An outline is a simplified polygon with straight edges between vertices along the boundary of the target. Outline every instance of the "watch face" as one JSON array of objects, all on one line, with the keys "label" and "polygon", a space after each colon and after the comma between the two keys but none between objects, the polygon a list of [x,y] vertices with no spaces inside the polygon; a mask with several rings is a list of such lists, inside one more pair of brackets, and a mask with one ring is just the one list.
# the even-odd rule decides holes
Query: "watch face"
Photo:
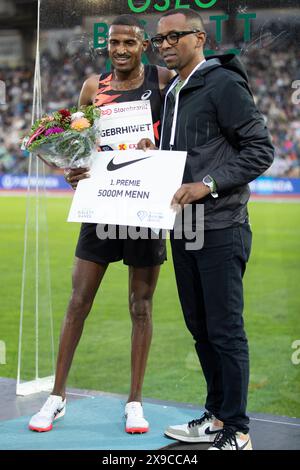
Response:
[{"label": "watch face", "polygon": [[204,177],[203,182],[207,184],[211,184],[213,181],[211,177],[207,175],[207,176]]}]

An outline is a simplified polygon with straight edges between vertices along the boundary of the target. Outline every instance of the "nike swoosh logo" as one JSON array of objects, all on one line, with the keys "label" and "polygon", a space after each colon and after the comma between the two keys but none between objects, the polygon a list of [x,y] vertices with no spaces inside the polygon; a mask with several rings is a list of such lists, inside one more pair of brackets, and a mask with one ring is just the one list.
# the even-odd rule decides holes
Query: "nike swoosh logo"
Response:
[{"label": "nike swoosh logo", "polygon": [[108,171],[114,171],[132,164],[143,160],[146,159],[151,158],[149,157],[144,157],[144,158],[132,160],[133,161],[128,161],[117,164],[114,164],[113,162],[114,158],[108,163],[107,168]]},{"label": "nike swoosh logo", "polygon": [[220,430],[211,431],[210,428],[211,427],[207,427],[205,430],[205,434],[209,435],[218,433]]},{"label": "nike swoosh logo", "polygon": [[247,440],[245,444],[241,446],[238,446],[239,451],[240,450],[243,450],[247,445],[249,442],[249,440]]}]

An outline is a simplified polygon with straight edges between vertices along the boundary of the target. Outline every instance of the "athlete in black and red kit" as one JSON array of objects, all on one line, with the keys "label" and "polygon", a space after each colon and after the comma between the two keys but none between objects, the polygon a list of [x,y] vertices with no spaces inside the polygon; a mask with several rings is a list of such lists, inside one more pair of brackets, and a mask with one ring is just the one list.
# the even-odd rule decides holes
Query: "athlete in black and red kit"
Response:
[{"label": "athlete in black and red kit", "polygon": [[[110,262],[122,260],[129,267],[129,309],[132,321],[131,372],[131,387],[125,410],[126,423],[125,430],[130,433],[141,433],[149,431],[149,424],[144,417],[142,405],[142,387],[152,334],[152,299],[159,273],[160,266],[166,258],[165,241],[158,238],[154,239],[123,240],[115,239],[100,240],[96,233],[96,224],[82,224],[77,246],[73,274],[73,289],[62,328],[57,364],[54,389],[41,410],[30,419],[29,429],[42,432],[51,430],[53,421],[65,414],[66,404],[66,394],[65,390],[67,378],[75,351],[83,330],[84,323],[91,309],[95,296]],[[148,99],[151,103],[155,137],[158,141],[160,110],[162,103],[162,91],[175,73],[161,67],[141,64],[142,54],[148,47],[143,27],[137,19],[130,15],[122,15],[114,20],[109,30],[108,49],[113,68],[112,72],[91,77],[84,82],[80,95],[79,105],[88,105],[93,103],[100,107],[113,103]],[[75,190],[79,180],[88,177],[88,169],[79,169],[66,172],[65,178]]]}]

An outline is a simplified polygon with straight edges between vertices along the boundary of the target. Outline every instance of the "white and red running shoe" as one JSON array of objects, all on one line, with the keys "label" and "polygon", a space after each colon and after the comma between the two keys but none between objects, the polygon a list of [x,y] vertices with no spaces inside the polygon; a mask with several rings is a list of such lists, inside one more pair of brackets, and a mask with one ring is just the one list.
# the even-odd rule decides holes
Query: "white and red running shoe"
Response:
[{"label": "white and red running shoe", "polygon": [[66,409],[66,398],[64,401],[61,396],[50,395],[45,403],[38,413],[35,414],[31,419],[29,423],[29,429],[33,431],[42,432],[46,432],[52,430],[54,421],[64,416]]},{"label": "white and red running shoe", "polygon": [[144,418],[142,406],[140,402],[130,402],[126,404],[125,409],[126,426],[125,427],[126,432],[131,434],[138,433],[145,433],[149,431],[149,424],[145,418]]}]

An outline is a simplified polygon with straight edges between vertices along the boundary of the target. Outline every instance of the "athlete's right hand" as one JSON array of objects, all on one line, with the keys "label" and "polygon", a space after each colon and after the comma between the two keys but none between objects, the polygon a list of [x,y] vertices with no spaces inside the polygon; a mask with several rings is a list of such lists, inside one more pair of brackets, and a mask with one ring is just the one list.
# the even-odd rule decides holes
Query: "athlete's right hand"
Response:
[{"label": "athlete's right hand", "polygon": [[64,171],[64,176],[67,183],[71,186],[73,190],[75,190],[79,181],[90,177],[90,176],[89,172],[88,174],[89,168],[80,168],[76,169],[68,169]]},{"label": "athlete's right hand", "polygon": [[143,138],[138,142],[137,147],[138,150],[145,150],[143,151],[150,150],[157,150],[157,148],[149,138]]}]

